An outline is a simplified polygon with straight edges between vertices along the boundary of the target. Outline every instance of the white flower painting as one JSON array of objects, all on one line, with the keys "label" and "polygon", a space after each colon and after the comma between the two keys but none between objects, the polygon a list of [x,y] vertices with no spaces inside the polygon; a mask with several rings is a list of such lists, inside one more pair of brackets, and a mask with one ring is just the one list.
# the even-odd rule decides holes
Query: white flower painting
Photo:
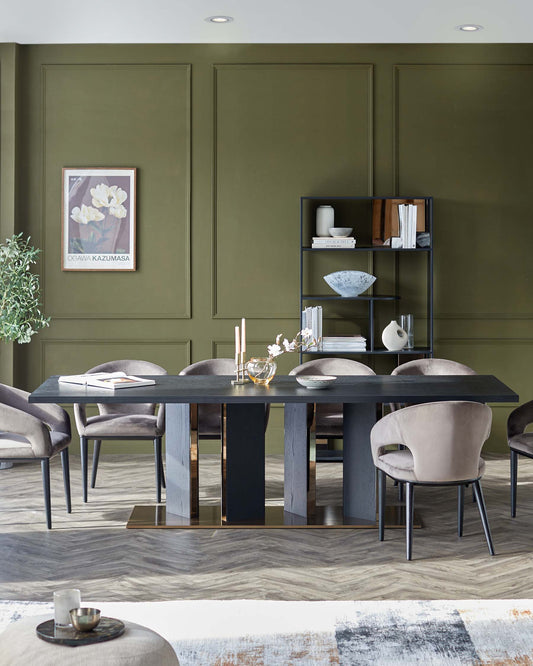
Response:
[{"label": "white flower painting", "polygon": [[135,270],[135,169],[63,169],[63,242],[62,265],[63,270]]}]

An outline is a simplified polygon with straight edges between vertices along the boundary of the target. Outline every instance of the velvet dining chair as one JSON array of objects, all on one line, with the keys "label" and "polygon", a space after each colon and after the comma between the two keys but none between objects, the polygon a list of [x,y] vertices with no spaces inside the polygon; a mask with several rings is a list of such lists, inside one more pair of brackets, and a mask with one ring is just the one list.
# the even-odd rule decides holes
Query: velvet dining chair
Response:
[{"label": "velvet dining chair", "polygon": [[[289,375],[321,375],[344,376],[348,375],[365,376],[374,376],[375,372],[368,366],[360,362],[350,359],[335,357],[328,357],[307,361],[290,370]],[[324,404],[310,405],[308,411],[308,427],[312,422],[314,408],[315,428],[315,436],[317,440],[324,440],[343,439],[343,404]],[[322,460],[341,460],[342,452],[336,452],[332,450],[321,451]]]},{"label": "velvet dining chair", "polygon": [[[70,473],[68,447],[71,441],[71,429],[70,418],[66,411],[56,404],[34,404],[28,402],[29,392],[0,383],[0,462],[28,462],[33,461],[41,463],[46,519],[48,529],[52,528],[50,480],[50,459],[59,453],[61,457],[67,513],[71,513]],[[21,487],[21,497],[24,491]]]},{"label": "velvet dining chair", "polygon": [[[480,481],[486,465],[480,455],[482,447],[489,435],[492,421],[492,410],[485,404],[467,401],[446,401],[413,405],[390,413],[376,423],[371,432],[371,446],[374,463],[378,471],[379,497],[378,515],[380,540],[384,541],[384,529],[386,476],[406,484],[406,556],[409,561],[412,556],[414,489],[415,485],[440,486],[458,486],[458,536],[463,536],[464,487],[472,483],[490,555],[495,554]],[[387,448],[394,445],[404,447],[399,450],[391,450]]]},{"label": "velvet dining chair", "polygon": [[[165,429],[165,410],[163,404],[158,405],[151,403],[106,404],[98,404],[98,415],[87,417],[86,404],[74,404],[75,418],[80,440],[83,492],[83,501],[88,502],[88,439],[94,440],[91,488],[95,488],[102,440],[152,440],[154,444],[156,491],[156,501],[161,503],[161,486],[165,485],[162,455],[162,440]],[[86,374],[121,371],[133,375],[166,375],[167,371],[157,364],[141,360],[118,360],[104,363],[89,369]]]},{"label": "velvet dining chair", "polygon": [[518,464],[519,455],[533,459],[533,432],[526,432],[527,426],[533,423],[533,401],[529,401],[512,411],[508,418],[507,425],[507,433],[508,443],[510,450],[510,474],[511,496],[511,516],[516,517],[517,496]]}]

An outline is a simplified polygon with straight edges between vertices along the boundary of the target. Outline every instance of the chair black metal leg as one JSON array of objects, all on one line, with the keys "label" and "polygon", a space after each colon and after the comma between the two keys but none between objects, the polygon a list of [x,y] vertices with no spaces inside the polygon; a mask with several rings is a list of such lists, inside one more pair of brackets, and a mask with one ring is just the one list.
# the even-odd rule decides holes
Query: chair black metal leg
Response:
[{"label": "chair black metal leg", "polygon": [[61,451],[61,458],[63,474],[64,487],[65,497],[67,509],[67,513],[71,513],[71,496],[70,479],[70,475],[69,452],[67,447]]},{"label": "chair black metal leg", "polygon": [[161,503],[161,438],[154,438],[155,464],[156,488],[156,499],[157,503]]},{"label": "chair black metal leg", "polygon": [[485,535],[489,551],[491,555],[495,555],[495,553],[489,526],[484,499],[480,483],[479,481],[473,482],[473,487],[476,498]]},{"label": "chair black metal leg", "polygon": [[512,449],[510,452],[510,473],[511,495],[511,516],[514,518],[516,515],[517,491],[517,479],[518,457],[518,453]]},{"label": "chair black metal leg", "polygon": [[51,529],[52,525],[51,516],[51,505],[50,482],[49,460],[50,459],[46,458],[41,460],[41,464],[43,485],[45,508],[47,525],[47,529]]},{"label": "chair black metal leg", "polygon": [[87,438],[82,436],[80,439],[81,467],[82,476],[83,498],[83,502],[88,502],[88,442]]},{"label": "chair black metal leg", "polygon": [[162,487],[166,489],[166,482],[164,468],[163,459],[163,455],[161,451],[160,459],[161,479]]},{"label": "chair black metal leg", "polygon": [[461,484],[457,487],[458,493],[457,515],[458,521],[458,536],[461,537],[463,536],[464,512],[464,494],[465,486]]},{"label": "chair black metal leg", "polygon": [[92,465],[91,488],[95,488],[98,467],[100,451],[101,447],[101,440],[94,440],[93,457]]},{"label": "chair black metal leg", "polygon": [[414,487],[412,483],[406,482],[406,554],[406,560],[412,560],[413,524],[413,509],[414,491]]},{"label": "chair black metal leg", "polygon": [[378,472],[378,524],[379,540],[384,541],[385,517],[386,491],[386,475],[383,470],[379,469]]},{"label": "chair black metal leg", "polygon": [[401,502],[405,501],[404,500],[404,483],[402,482],[398,482],[398,500]]}]

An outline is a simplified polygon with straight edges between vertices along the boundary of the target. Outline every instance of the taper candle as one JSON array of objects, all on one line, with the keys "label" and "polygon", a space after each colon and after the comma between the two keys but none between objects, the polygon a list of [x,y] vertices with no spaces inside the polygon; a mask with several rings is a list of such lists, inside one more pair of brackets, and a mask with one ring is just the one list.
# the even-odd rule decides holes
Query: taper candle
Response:
[{"label": "taper candle", "polygon": [[235,354],[239,354],[241,350],[240,349],[240,336],[239,327],[235,325]]},{"label": "taper candle", "polygon": [[241,350],[244,354],[246,351],[246,327],[245,318],[241,318]]}]

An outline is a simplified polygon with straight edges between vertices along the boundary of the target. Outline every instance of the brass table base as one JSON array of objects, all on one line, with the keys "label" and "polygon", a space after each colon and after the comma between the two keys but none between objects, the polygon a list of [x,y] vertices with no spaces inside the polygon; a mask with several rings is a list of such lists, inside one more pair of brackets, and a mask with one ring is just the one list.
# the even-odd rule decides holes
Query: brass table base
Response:
[{"label": "brass table base", "polygon": [[[132,529],[230,529],[265,528],[277,529],[284,528],[328,528],[377,529],[377,521],[366,521],[361,519],[344,517],[341,506],[317,506],[315,514],[306,518],[298,515],[285,512],[282,506],[266,506],[265,511],[265,519],[257,522],[250,521],[229,524],[221,520],[220,506],[200,506],[198,518],[188,518],[172,514],[167,515],[165,505],[136,505],[133,510],[127,523],[126,527]],[[386,507],[385,528],[405,528],[405,505],[391,505]],[[422,522],[415,511],[414,520],[414,528],[422,528]]]}]

